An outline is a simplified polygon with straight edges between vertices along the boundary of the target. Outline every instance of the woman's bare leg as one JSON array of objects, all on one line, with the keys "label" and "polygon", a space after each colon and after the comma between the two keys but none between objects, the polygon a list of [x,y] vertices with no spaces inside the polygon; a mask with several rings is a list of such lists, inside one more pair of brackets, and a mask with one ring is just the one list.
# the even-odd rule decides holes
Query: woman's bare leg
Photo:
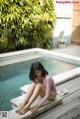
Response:
[{"label": "woman's bare leg", "polygon": [[36,83],[33,82],[29,88],[27,93],[26,91],[26,94],[24,98],[24,102],[23,102],[19,105],[20,107],[15,111],[18,112],[26,105],[26,102],[27,104],[30,98],[33,93],[34,90],[36,86]]},{"label": "woman's bare leg", "polygon": [[24,101],[24,103],[25,105],[27,101],[28,102],[33,93],[36,86],[36,83],[33,82],[26,93]]},{"label": "woman's bare leg", "polygon": [[[33,93],[28,102],[20,111],[20,114],[22,114],[26,113],[31,105],[39,95],[41,95],[40,91],[41,92],[44,93],[42,95],[46,94],[45,93],[44,91],[45,91],[44,87],[41,83],[38,83],[38,85],[37,83]],[[43,90],[43,89],[44,89],[44,90]]]}]

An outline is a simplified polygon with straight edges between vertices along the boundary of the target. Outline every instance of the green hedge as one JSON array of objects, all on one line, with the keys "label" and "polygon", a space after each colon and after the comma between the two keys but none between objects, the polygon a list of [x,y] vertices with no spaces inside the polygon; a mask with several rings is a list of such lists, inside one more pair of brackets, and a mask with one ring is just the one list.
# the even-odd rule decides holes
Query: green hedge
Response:
[{"label": "green hedge", "polygon": [[47,48],[51,48],[52,46],[52,31],[54,27],[55,21],[55,15],[54,11],[53,0],[0,0],[0,52],[6,52],[18,50],[22,49],[26,49],[36,47]]}]

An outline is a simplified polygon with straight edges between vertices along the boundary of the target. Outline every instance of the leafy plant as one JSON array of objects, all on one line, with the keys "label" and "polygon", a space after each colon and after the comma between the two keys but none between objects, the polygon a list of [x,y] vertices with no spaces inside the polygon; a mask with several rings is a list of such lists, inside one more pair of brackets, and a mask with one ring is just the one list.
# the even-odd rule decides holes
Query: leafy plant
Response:
[{"label": "leafy plant", "polygon": [[53,0],[0,0],[0,52],[5,52],[17,50],[22,49],[37,47],[46,48],[51,48],[52,46],[52,31],[54,27],[55,23],[55,19],[56,19],[55,15],[54,10]]}]

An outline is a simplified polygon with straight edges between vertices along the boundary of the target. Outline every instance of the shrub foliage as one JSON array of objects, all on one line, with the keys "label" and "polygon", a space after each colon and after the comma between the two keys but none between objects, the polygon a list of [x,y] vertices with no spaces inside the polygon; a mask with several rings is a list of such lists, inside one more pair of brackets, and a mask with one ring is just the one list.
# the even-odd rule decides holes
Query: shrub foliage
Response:
[{"label": "shrub foliage", "polygon": [[53,0],[0,0],[0,52],[5,52],[17,50],[23,49],[36,47],[47,48],[51,48],[52,44],[52,29],[54,28],[55,20],[54,8],[53,4]]}]

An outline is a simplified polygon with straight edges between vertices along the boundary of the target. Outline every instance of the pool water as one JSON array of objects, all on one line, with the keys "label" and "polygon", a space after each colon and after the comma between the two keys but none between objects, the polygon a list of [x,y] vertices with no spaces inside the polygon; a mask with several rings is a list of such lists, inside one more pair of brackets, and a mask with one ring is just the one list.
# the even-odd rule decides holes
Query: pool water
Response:
[{"label": "pool water", "polygon": [[32,62],[36,61],[40,61],[51,75],[55,75],[69,70],[78,67],[72,64],[66,63],[62,61],[57,60],[48,58],[49,57],[40,57],[42,58],[38,58],[36,59],[30,60],[23,62],[11,64],[3,66],[0,66],[0,111],[7,111],[11,109],[11,106],[10,99],[14,98],[21,95],[20,87],[22,87],[24,85],[31,83],[31,81],[30,81],[28,76],[29,74],[30,67],[32,63]]}]

